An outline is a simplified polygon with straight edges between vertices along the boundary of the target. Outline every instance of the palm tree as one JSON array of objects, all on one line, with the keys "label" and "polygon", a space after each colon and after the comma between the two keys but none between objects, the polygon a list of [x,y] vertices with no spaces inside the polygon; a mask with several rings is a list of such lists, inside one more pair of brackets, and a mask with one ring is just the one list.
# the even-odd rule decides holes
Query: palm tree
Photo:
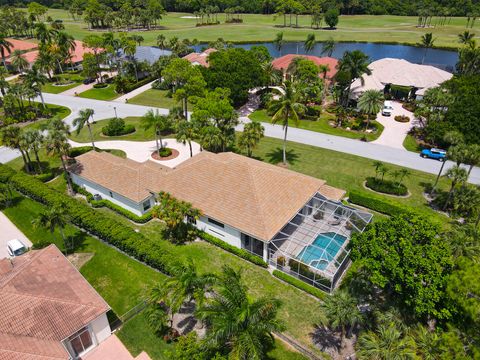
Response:
[{"label": "palm tree", "polygon": [[277,32],[275,39],[274,38],[274,43],[276,47],[277,51],[279,51],[279,52],[281,56],[281,50],[285,42],[283,38],[283,32],[279,32],[278,34]]},{"label": "palm tree", "polygon": [[324,42],[323,45],[321,53],[324,54],[325,54],[329,57],[331,57],[335,48],[336,45],[334,40],[332,39],[334,38],[330,38]]},{"label": "palm tree", "polygon": [[384,96],[382,92],[375,90],[371,89],[365,91],[361,96],[358,102],[358,108],[367,115],[366,131],[367,130],[370,122],[370,115],[375,115],[379,113],[381,109],[384,100]]},{"label": "palm tree", "polygon": [[464,164],[468,165],[469,167],[468,172],[468,176],[467,180],[469,178],[474,166],[478,166],[480,163],[480,145],[478,144],[472,144],[466,146],[466,153],[463,160]]},{"label": "palm tree", "polygon": [[186,120],[181,120],[177,123],[176,128],[176,140],[184,144],[188,143],[190,151],[190,157],[193,157],[192,142],[198,135],[197,129],[194,123],[185,119]]},{"label": "palm tree", "polygon": [[39,157],[39,152],[44,143],[44,137],[41,131],[39,130],[33,129],[29,129],[24,132],[24,137],[26,141],[29,145],[31,149],[34,152],[37,166],[40,174],[43,171]]},{"label": "palm tree", "polygon": [[316,42],[315,35],[313,34],[308,34],[306,39],[304,43],[304,47],[305,51],[307,54],[314,49]]},{"label": "palm tree", "polygon": [[21,50],[14,50],[10,57],[10,61],[12,66],[17,72],[22,73],[24,70],[28,68],[29,64],[27,60],[23,57],[23,54]]},{"label": "palm tree", "polygon": [[466,30],[462,33],[458,34],[459,43],[466,45],[470,44],[473,40],[475,36],[475,34],[467,30]]},{"label": "palm tree", "polygon": [[138,76],[136,64],[136,60],[135,60],[134,56],[136,52],[136,45],[135,41],[131,40],[125,40],[123,44],[123,50],[126,55],[130,57],[131,60],[135,70],[135,75],[137,83],[138,81]]},{"label": "palm tree", "polygon": [[390,171],[388,167],[383,164],[381,164],[383,165],[379,167],[378,172],[382,175],[381,180],[383,183],[385,175]]},{"label": "palm tree", "polygon": [[403,337],[401,332],[392,323],[388,325],[380,325],[376,332],[370,331],[366,332],[359,336],[357,347],[357,355],[359,360],[401,360],[414,359],[415,355],[414,344],[411,338],[407,336]]},{"label": "palm tree", "polygon": [[227,348],[230,354],[228,358],[237,359],[246,359],[257,360],[264,359],[266,350],[273,342],[273,332],[278,332],[284,329],[283,323],[277,319],[278,310],[281,304],[277,299],[265,297],[254,299],[248,295],[247,288],[243,283],[240,273],[225,265],[223,272],[218,281],[218,289],[197,312],[198,316],[209,324],[208,330],[204,340],[206,346],[211,346],[215,348]]},{"label": "palm tree", "polygon": [[420,44],[419,45],[425,48],[421,63],[424,64],[424,62],[428,49],[433,47],[434,42],[435,40],[432,33],[427,33],[423,35],[422,35]]},{"label": "palm tree", "polygon": [[477,263],[480,261],[480,232],[473,223],[468,223],[470,224],[455,225],[452,230],[444,234],[443,238],[449,245],[455,258],[465,257],[471,259]]},{"label": "palm tree", "polygon": [[54,34],[54,31],[48,29],[48,25],[42,22],[39,22],[35,24],[35,38],[39,41],[41,45],[44,45],[50,43],[52,39],[52,34]]},{"label": "palm tree", "polygon": [[161,35],[158,35],[156,41],[157,45],[160,49],[164,50],[166,46],[166,38],[163,34],[159,34]]},{"label": "palm tree", "polygon": [[410,171],[407,169],[403,168],[399,170],[399,174],[400,178],[398,184],[399,187],[403,182],[403,180],[407,177],[411,175]]},{"label": "palm tree", "polygon": [[200,142],[202,147],[210,151],[217,152],[221,150],[224,143],[225,142],[224,135],[220,129],[215,126],[212,125],[201,128],[200,135]]},{"label": "palm tree", "polygon": [[248,157],[252,157],[252,151],[256,146],[260,140],[264,135],[264,128],[259,121],[253,121],[252,122],[245,124],[243,132],[239,135],[238,140],[238,145],[240,149],[247,152]]},{"label": "palm tree", "polygon": [[25,83],[30,87],[37,91],[41,99],[42,104],[43,108],[47,108],[44,101],[43,94],[41,90],[42,86],[46,84],[48,80],[46,76],[41,73],[35,65],[25,73]]},{"label": "palm tree", "polygon": [[66,237],[64,233],[64,229],[68,222],[68,219],[63,208],[58,206],[54,206],[46,209],[41,212],[38,217],[32,220],[32,225],[36,228],[43,228],[48,229],[53,237],[54,231],[58,228],[62,238],[64,245],[65,249],[65,253],[67,256],[69,246],[68,246]]},{"label": "palm tree", "polygon": [[452,168],[448,169],[445,175],[445,176],[451,180],[451,186],[449,190],[447,198],[444,204],[443,208],[444,212],[446,210],[451,199],[452,194],[454,189],[457,184],[466,182],[468,177],[467,171],[458,165],[454,165]]},{"label": "palm tree", "polygon": [[339,71],[349,74],[350,81],[346,92],[344,95],[343,104],[347,106],[350,96],[352,82],[356,79],[360,79],[362,86],[364,83],[363,74],[370,75],[371,71],[368,66],[369,64],[369,57],[365,54],[357,49],[353,51],[346,51],[343,56],[340,60],[338,66]]},{"label": "palm tree", "polygon": [[68,141],[66,132],[56,129],[50,129],[45,141],[47,154],[52,156],[57,156],[60,158],[63,170],[67,180],[67,185],[69,194],[73,195],[73,188],[70,177],[67,170],[66,162],[66,158],[68,157],[71,146]]},{"label": "palm tree", "polygon": [[281,70],[276,69],[271,62],[262,64],[262,67],[267,79],[268,79],[268,86],[274,86],[282,81],[283,74],[282,74]]},{"label": "palm tree", "polygon": [[163,147],[162,139],[161,136],[161,132],[167,130],[171,125],[171,121],[169,117],[165,115],[161,115],[158,110],[150,109],[141,119],[140,124],[143,129],[146,130],[153,128],[155,135],[156,146],[157,150],[158,156],[160,156],[160,151]]},{"label": "palm tree", "polygon": [[7,68],[6,61],[6,57],[7,53],[11,53],[11,49],[13,48],[13,44],[9,41],[6,38],[4,34],[0,34],[0,53],[2,60],[3,65],[6,70]]},{"label": "palm tree", "polygon": [[5,67],[0,67],[0,92],[4,97],[6,94],[6,89],[8,89],[9,85],[8,80],[7,82],[6,77],[8,73]]},{"label": "palm tree", "polygon": [[21,128],[13,125],[11,125],[0,129],[0,143],[9,148],[15,149],[20,151],[24,164],[26,171],[30,172],[31,169],[30,164],[27,159],[26,154],[22,145],[22,140],[23,132]]},{"label": "palm tree", "polygon": [[82,129],[85,125],[87,125],[93,149],[96,150],[94,142],[94,139],[92,131],[90,122],[89,121],[91,117],[93,121],[93,118],[94,110],[89,108],[85,109],[81,109],[79,112],[79,116],[73,120],[72,125],[77,128],[76,129],[76,133],[79,134]]},{"label": "palm tree", "polygon": [[384,165],[384,163],[379,161],[375,161],[374,160],[373,165],[375,168],[375,178],[377,178],[379,171]]},{"label": "palm tree", "polygon": [[282,93],[278,100],[272,100],[269,106],[269,110],[274,114],[272,117],[272,125],[281,122],[284,130],[283,151],[283,163],[287,165],[286,152],[287,133],[288,131],[289,121],[292,120],[297,126],[299,121],[299,114],[303,113],[305,107],[298,100],[298,94],[293,87],[292,83],[290,81],[286,81],[282,86]]},{"label": "palm tree", "polygon": [[344,290],[339,290],[334,295],[327,297],[321,307],[323,313],[327,321],[329,326],[336,329],[340,329],[342,344],[345,336],[349,337],[352,331],[355,327],[363,322],[363,317],[359,310],[358,310],[356,301],[354,297]]}]

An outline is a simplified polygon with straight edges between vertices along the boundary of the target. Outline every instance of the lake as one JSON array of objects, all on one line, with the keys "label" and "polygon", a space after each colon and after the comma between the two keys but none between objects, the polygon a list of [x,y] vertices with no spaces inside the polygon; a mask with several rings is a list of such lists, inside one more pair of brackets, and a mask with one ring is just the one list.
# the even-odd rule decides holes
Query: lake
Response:
[{"label": "lake", "polygon": [[[423,48],[405,45],[397,45],[373,43],[360,43],[346,42],[344,43],[336,43],[332,56],[336,58],[341,58],[345,51],[360,50],[369,56],[372,61],[387,57],[404,59],[413,63],[421,63],[425,49]],[[436,49],[428,49],[424,64],[432,65],[448,71],[453,72],[458,59],[458,55],[456,51]],[[266,46],[273,58],[282,56],[286,54],[306,54],[302,42],[286,42],[279,53],[274,43],[263,43],[235,44],[235,47],[239,47],[248,49],[255,45],[262,45]],[[322,51],[323,45],[319,42],[312,51],[308,53],[309,55],[322,56],[326,56]],[[204,45],[196,47],[197,51]]]}]

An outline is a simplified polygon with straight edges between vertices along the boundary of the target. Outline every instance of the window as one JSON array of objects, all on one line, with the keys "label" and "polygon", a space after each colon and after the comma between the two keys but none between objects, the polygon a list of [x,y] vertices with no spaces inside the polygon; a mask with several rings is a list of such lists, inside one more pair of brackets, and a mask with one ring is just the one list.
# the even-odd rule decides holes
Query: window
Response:
[{"label": "window", "polygon": [[87,327],[85,327],[73,335],[69,338],[69,341],[73,350],[75,354],[75,356],[79,356],[80,355],[91,348],[94,344],[89,330]]},{"label": "window", "polygon": [[224,224],[217,221],[213,219],[209,218],[207,218],[208,222],[217,226],[221,228],[224,228]]},{"label": "window", "polygon": [[113,198],[113,194],[110,190],[109,194],[111,198]]},{"label": "window", "polygon": [[146,200],[148,201],[143,202],[143,209],[144,211],[148,210],[151,206],[150,200]]},{"label": "window", "polygon": [[196,225],[196,221],[195,217],[188,215],[187,216],[187,223],[192,225]]}]

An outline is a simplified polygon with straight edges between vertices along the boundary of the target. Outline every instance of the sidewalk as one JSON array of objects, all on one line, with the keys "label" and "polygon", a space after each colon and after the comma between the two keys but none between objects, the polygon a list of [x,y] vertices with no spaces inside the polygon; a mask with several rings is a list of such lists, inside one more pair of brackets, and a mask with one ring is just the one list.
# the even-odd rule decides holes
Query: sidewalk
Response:
[{"label": "sidewalk", "polygon": [[86,84],[81,84],[75,87],[69,89],[65,91],[60,93],[61,95],[74,96],[75,96],[75,92],[76,94],[80,94],[82,92],[92,89],[96,82],[92,82],[94,83]]},{"label": "sidewalk", "polygon": [[118,102],[125,103],[128,98],[128,100],[152,88],[152,84],[154,81],[151,82],[146,84],[134,90],[115,99],[112,101]]}]

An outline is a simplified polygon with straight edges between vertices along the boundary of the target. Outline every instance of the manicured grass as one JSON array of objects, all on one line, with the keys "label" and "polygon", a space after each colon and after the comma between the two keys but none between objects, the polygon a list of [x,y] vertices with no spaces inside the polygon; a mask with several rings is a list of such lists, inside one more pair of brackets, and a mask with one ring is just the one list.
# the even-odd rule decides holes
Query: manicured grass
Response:
[{"label": "manicured grass", "polygon": [[128,100],[128,103],[141,105],[158,107],[163,108],[167,108],[169,109],[175,105],[174,99],[166,96],[167,91],[165,90],[150,89]]},{"label": "manicured grass", "polygon": [[407,134],[406,138],[404,139],[403,146],[406,150],[417,153],[420,153],[422,149],[419,145],[413,135]]},{"label": "manicured grass", "polygon": [[92,99],[103,100],[112,100],[116,98],[121,95],[116,92],[113,84],[109,84],[107,87],[103,88],[97,88],[99,89],[94,88],[90,89],[79,94],[79,97]]},{"label": "manicured grass", "polygon": [[[283,17],[274,15],[248,14],[242,15],[244,22],[240,24],[224,24],[224,15],[219,15],[219,20],[223,23],[213,26],[196,27],[196,20],[181,18],[185,16],[189,16],[193,14],[179,13],[168,13],[160,22],[162,30],[142,31],[138,33],[144,37],[145,41],[142,45],[155,45],[157,36],[161,33],[168,38],[177,37],[181,39],[187,38],[202,41],[213,41],[220,37],[228,41],[240,42],[271,41],[275,38],[275,34],[281,31],[284,33],[284,39],[288,41],[304,41],[308,34],[314,31],[317,41],[324,41],[331,37],[336,41],[350,41],[402,43],[417,44],[424,33],[432,32],[435,39],[435,46],[459,47],[457,35],[465,30],[466,18],[452,18],[447,25],[424,29],[416,27],[418,18],[414,16],[394,16],[386,15],[382,16],[366,15],[341,16],[336,30],[314,30],[310,28],[311,18],[307,15],[299,16],[299,28],[283,28]],[[50,9],[48,13],[53,19],[61,19],[66,27],[66,31],[77,39],[82,39],[87,35],[95,32],[88,30],[87,24],[81,19],[74,21],[67,11],[63,10]]]},{"label": "manicured grass", "polygon": [[[327,113],[323,113],[318,121],[305,120],[299,120],[298,127],[293,121],[289,121],[289,126],[322,133],[356,139],[360,139],[365,136],[369,142],[378,138],[383,131],[384,127],[380,123],[376,123],[378,129],[376,133],[366,133],[355,131],[349,131],[342,128],[337,128],[333,127],[328,123],[335,119],[334,115]],[[271,117],[267,114],[266,110],[258,110],[249,115],[249,118],[256,121],[271,123]],[[281,124],[277,125],[281,127]]]},{"label": "manicured grass", "polygon": [[46,84],[42,86],[42,91],[48,93],[58,94],[75,87],[79,86],[82,83],[78,82],[76,82],[66,85],[56,85],[49,83]]},{"label": "manicured grass", "polygon": [[[102,134],[102,128],[106,126],[109,120],[109,119],[97,121],[92,126],[92,132],[95,141],[116,140],[128,140],[145,141],[154,139],[154,133],[153,129],[145,130],[140,126],[141,117],[126,117],[124,118],[126,126],[130,124],[136,127],[136,132],[127,135],[121,136],[106,136]],[[75,130],[71,133],[70,137],[73,141],[85,143],[90,141],[90,135],[87,127],[85,126],[78,135]]]},{"label": "manicured grass", "polygon": [[[141,301],[145,289],[150,286],[164,279],[163,275],[149,268],[96,239],[87,235],[71,225],[67,225],[65,232],[66,236],[74,240],[76,245],[75,252],[82,253],[94,253],[95,255],[81,268],[81,272],[100,294],[109,304],[117,315],[123,314]],[[18,195],[15,199],[15,206],[2,210],[7,216],[32,242],[36,246],[43,246],[53,242],[63,251],[63,243],[57,229],[53,235],[45,229],[34,229],[31,223],[45,207],[37,202]]]}]

